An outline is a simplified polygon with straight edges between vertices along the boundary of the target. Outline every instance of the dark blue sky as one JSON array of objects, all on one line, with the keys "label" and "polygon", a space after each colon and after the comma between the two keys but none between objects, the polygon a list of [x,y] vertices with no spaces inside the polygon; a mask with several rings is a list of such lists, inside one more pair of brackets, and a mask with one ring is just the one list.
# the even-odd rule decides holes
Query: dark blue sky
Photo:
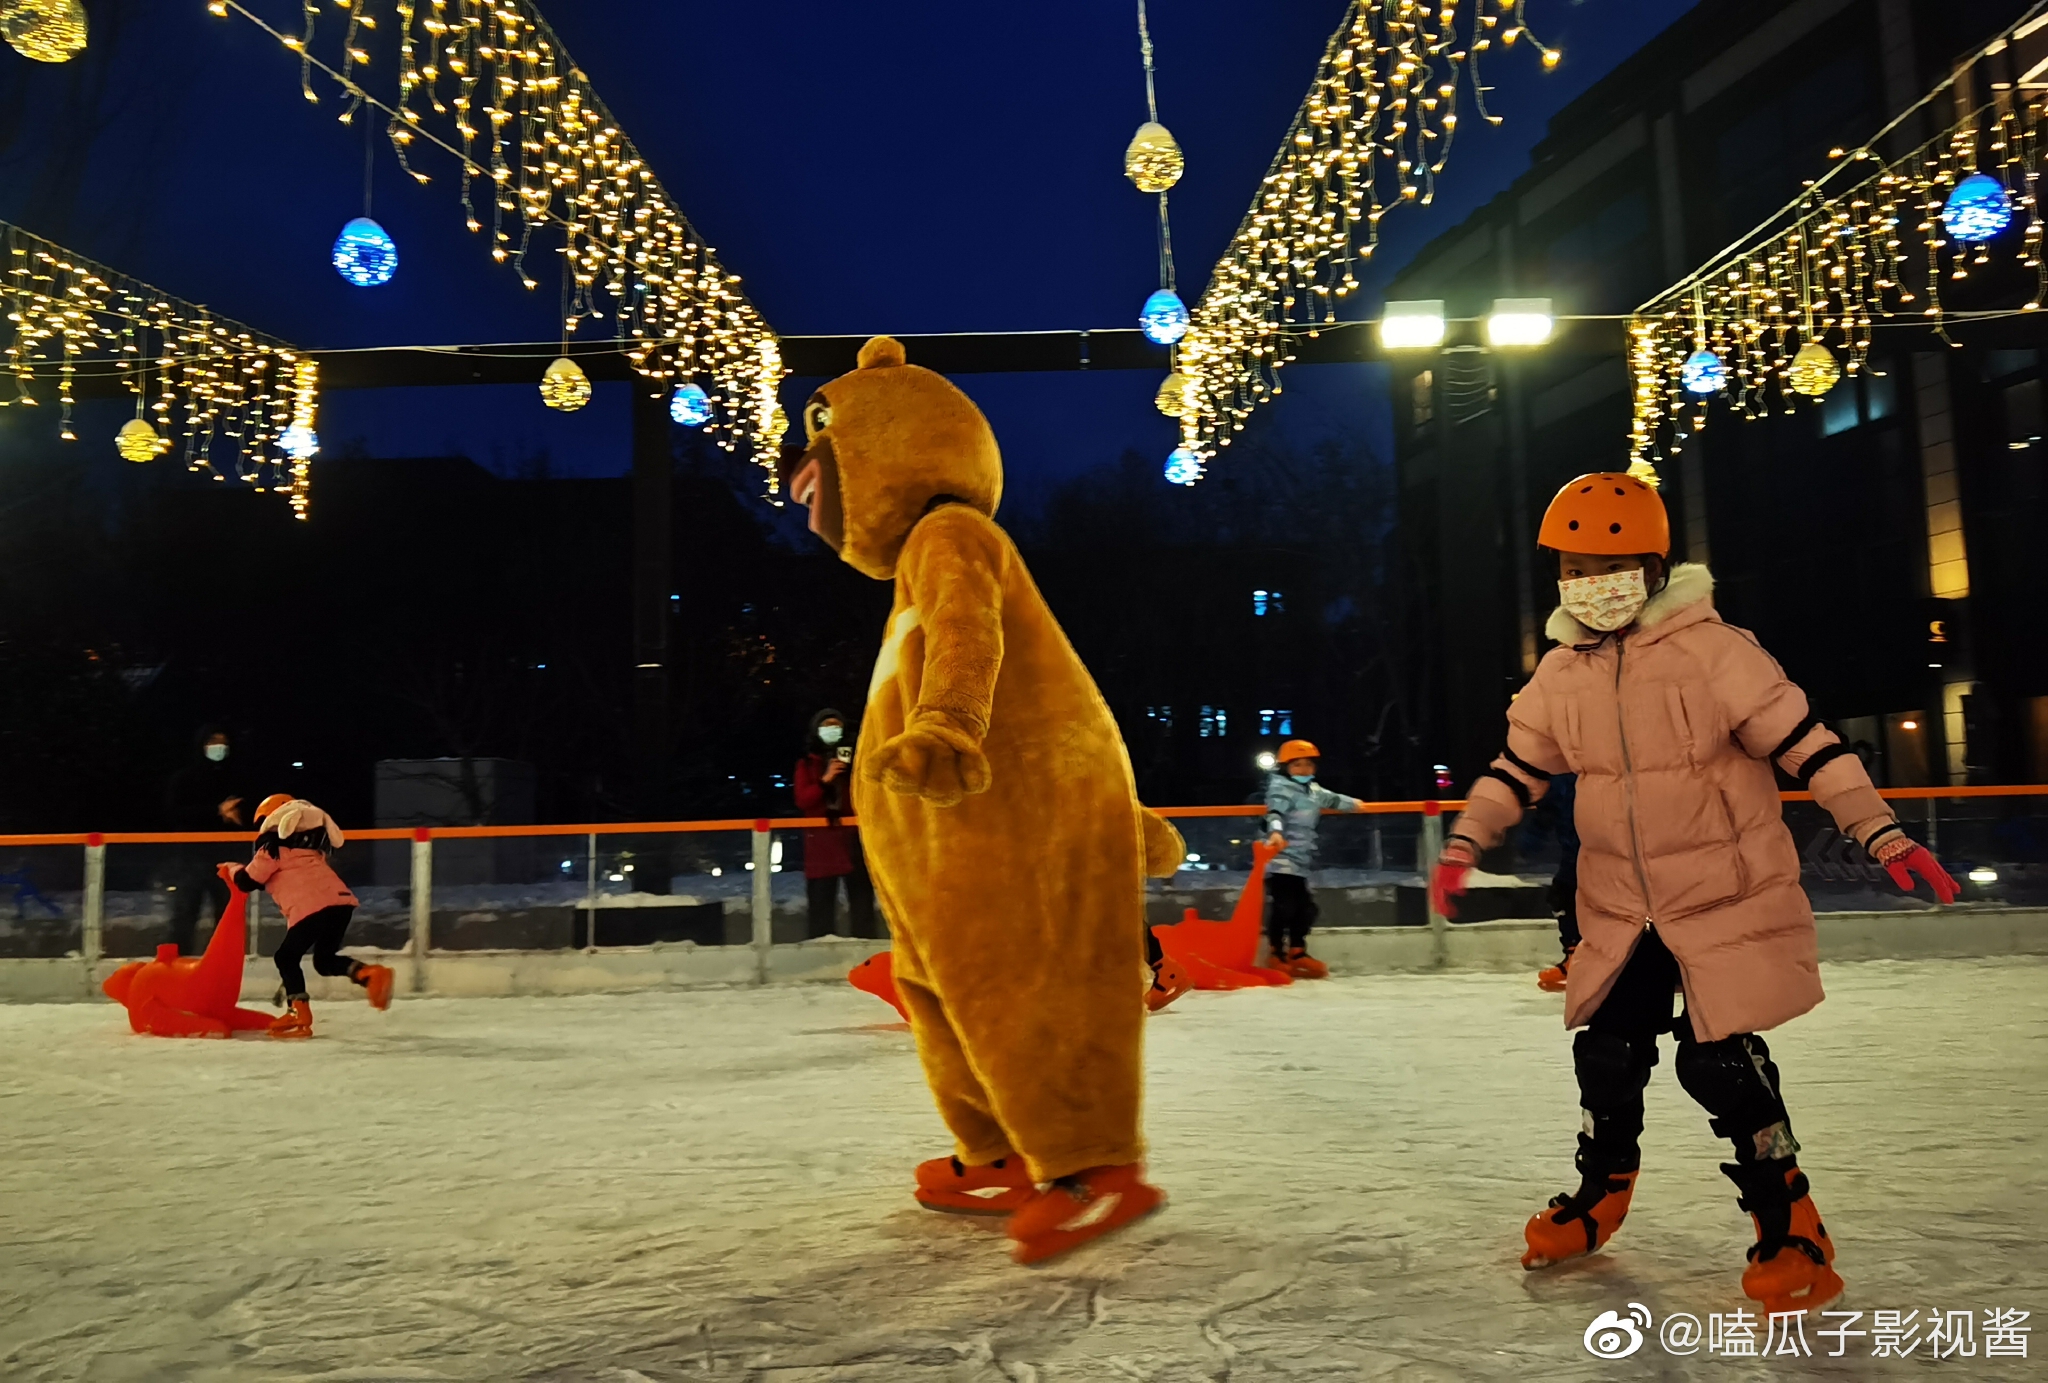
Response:
[{"label": "dark blue sky", "polygon": [[[548,0],[543,9],[625,128],[776,330],[787,334],[1127,328],[1155,281],[1152,203],[1120,177],[1121,150],[1145,112],[1133,4],[1045,0],[1031,6],[681,0]],[[88,0],[95,44],[83,60],[51,69],[0,51],[0,216],[299,344],[322,347],[546,338],[555,332],[554,285],[529,294],[464,228],[449,160],[423,153],[434,184],[414,186],[379,140],[375,213],[401,247],[399,276],[379,290],[351,289],[326,264],[334,232],[361,209],[362,128],[337,125],[338,100],[302,101],[296,61],[245,21],[209,17],[201,0]],[[1160,105],[1189,162],[1171,203],[1181,284],[1191,300],[1236,225],[1304,90],[1343,1],[1153,0]],[[1529,0],[1531,25],[1566,56],[1549,75],[1518,50],[1487,68],[1499,129],[1468,117],[1435,206],[1390,215],[1380,275],[1513,180],[1549,116],[1688,7],[1692,0]],[[627,465],[624,389],[612,388],[578,415],[549,414],[532,388],[329,393],[320,427],[330,455],[354,441],[379,456],[462,453],[509,472],[544,451],[558,472],[615,474]],[[1151,374],[963,376],[996,425],[1018,503],[1133,446],[1164,458],[1174,426],[1151,408]],[[1367,367],[1295,367],[1275,419],[1297,441],[1383,429],[1384,391]],[[296,30],[296,0],[249,0],[273,24]]]}]

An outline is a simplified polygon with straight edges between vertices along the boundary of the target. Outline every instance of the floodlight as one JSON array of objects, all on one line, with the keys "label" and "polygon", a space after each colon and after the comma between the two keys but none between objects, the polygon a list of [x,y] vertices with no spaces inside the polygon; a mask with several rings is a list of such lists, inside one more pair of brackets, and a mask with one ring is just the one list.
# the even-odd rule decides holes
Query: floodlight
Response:
[{"label": "floodlight", "polygon": [[1496,347],[1521,347],[1541,345],[1551,338],[1553,327],[1552,304],[1549,298],[1495,299],[1485,324],[1489,343]]},{"label": "floodlight", "polygon": [[1441,344],[1445,334],[1444,300],[1413,300],[1385,303],[1380,324],[1380,340],[1383,347],[1390,350],[1435,348]]}]

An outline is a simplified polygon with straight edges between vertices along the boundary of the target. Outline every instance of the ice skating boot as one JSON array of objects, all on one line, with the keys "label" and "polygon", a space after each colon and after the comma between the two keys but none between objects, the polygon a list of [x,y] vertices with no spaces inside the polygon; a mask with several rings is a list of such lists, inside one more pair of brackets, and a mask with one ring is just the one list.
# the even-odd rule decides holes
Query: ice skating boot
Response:
[{"label": "ice skating boot", "polygon": [[1573,948],[1567,948],[1562,959],[1555,965],[1540,971],[1536,981],[1543,992],[1563,993],[1567,986],[1568,972],[1572,957]]},{"label": "ice skating boot", "polygon": [[1037,1194],[1011,1216],[1007,1228],[1016,1262],[1027,1264],[1040,1262],[1071,1250],[1154,1212],[1166,1201],[1164,1192],[1144,1181],[1142,1163],[1096,1167],[1059,1179]]},{"label": "ice skating boot", "polygon": [[1308,954],[1304,946],[1289,947],[1283,954],[1276,953],[1275,968],[1282,969],[1297,979],[1313,980],[1326,979],[1329,974],[1328,966]]},{"label": "ice skating boot", "polygon": [[1168,1006],[1194,986],[1193,982],[1172,958],[1163,957],[1151,967],[1152,982],[1146,994],[1146,1004],[1149,1011],[1156,1012]]},{"label": "ice skating boot", "polygon": [[1749,1264],[1741,1279],[1744,1293],[1773,1312],[1820,1308],[1843,1292],[1845,1283],[1832,1267],[1836,1252],[1812,1198],[1807,1178],[1789,1157],[1751,1163],[1723,1164],[1721,1170],[1733,1180],[1741,1194],[1737,1204],[1752,1215],[1759,1241],[1748,1250]]},{"label": "ice skating boot", "polygon": [[917,1167],[915,1198],[928,1209],[964,1214],[1006,1215],[1026,1204],[1037,1190],[1021,1159],[1013,1154],[983,1166],[966,1166],[956,1156],[928,1160]]},{"label": "ice skating boot", "polygon": [[1526,1251],[1520,1260],[1525,1269],[1536,1270],[1568,1259],[1589,1254],[1608,1242],[1626,1217],[1640,1169],[1614,1173],[1583,1172],[1579,1191],[1553,1197],[1546,1208],[1530,1218],[1525,1227]]},{"label": "ice skating boot", "polygon": [[287,1012],[272,1021],[268,1030],[270,1037],[280,1039],[292,1039],[309,1038],[314,1035],[313,1020],[309,1002],[305,999],[294,999]]},{"label": "ice skating boot", "polygon": [[358,963],[350,977],[366,990],[368,1001],[373,1008],[381,1011],[389,1008],[396,975],[389,967],[375,964]]}]

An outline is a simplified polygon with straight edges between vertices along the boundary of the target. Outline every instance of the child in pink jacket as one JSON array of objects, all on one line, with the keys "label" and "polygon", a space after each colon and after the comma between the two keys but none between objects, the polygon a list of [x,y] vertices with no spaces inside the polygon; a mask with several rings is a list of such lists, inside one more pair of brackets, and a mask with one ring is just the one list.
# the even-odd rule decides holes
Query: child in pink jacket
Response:
[{"label": "child in pink jacket", "polygon": [[288,934],[274,956],[290,1009],[269,1028],[273,1038],[307,1038],[313,1035],[312,1018],[301,961],[310,949],[318,974],[348,977],[366,990],[371,1004],[380,1010],[388,1008],[395,975],[388,967],[352,960],[338,954],[358,900],[329,864],[329,856],[345,843],[343,832],[319,807],[276,793],[260,804],[255,819],[260,832],[252,859],[246,867],[222,866],[242,892],[267,891],[288,920]]},{"label": "child in pink jacket", "polygon": [[[1677,1077],[1736,1151],[1724,1168],[1757,1229],[1742,1287],[1773,1311],[1817,1308],[1842,1292],[1833,1248],[1810,1194],[1764,1032],[1822,1001],[1815,928],[1793,841],[1782,820],[1774,769],[1790,774],[1907,891],[1916,872],[1947,903],[1956,886],[1926,849],[1910,840],[1849,749],[1810,713],[1805,696],[1749,633],[1720,621],[1705,566],[1669,563],[1669,522],[1655,489],[1625,473],[1594,473],[1570,482],[1549,505],[1538,541],[1559,560],[1561,605],[1546,627],[1556,646],[1509,708],[1506,748],[1471,790],[1435,868],[1435,897],[1448,915],[1469,871],[1544,793],[1553,774],[1576,773],[1579,943],[1566,976],[1566,1011],[1582,1105],[1577,1191],[1555,1197],[1525,1225],[1524,1268],[1538,1268],[1598,1249],[1623,1222],[1639,1172],[1643,1098],[1662,1032],[1675,1034]],[[1673,1018],[1673,991],[1683,991],[1684,1009]]]}]

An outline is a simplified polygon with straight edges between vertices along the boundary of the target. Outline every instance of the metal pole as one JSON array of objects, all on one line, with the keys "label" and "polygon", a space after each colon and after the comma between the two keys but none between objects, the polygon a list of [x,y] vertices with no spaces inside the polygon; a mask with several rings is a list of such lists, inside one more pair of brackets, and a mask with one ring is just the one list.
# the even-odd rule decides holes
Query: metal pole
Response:
[{"label": "metal pole", "polygon": [[412,961],[414,993],[420,993],[426,990],[426,963],[431,947],[432,877],[433,846],[429,827],[421,827],[414,830],[411,861],[410,924],[409,947]]},{"label": "metal pole", "polygon": [[1435,863],[1443,848],[1444,831],[1440,804],[1431,801],[1424,804],[1418,851],[1419,871],[1422,875],[1429,928],[1432,934],[1434,964],[1441,968],[1448,963],[1448,920],[1436,908],[1430,882]]},{"label": "metal pole", "polygon": [[595,952],[595,917],[597,894],[597,833],[593,831],[588,836],[588,849],[586,875],[586,905],[587,913],[586,952]]},{"label": "metal pole", "polygon": [[768,981],[770,953],[772,942],[772,848],[773,836],[766,819],[755,821],[752,836],[752,944],[756,953],[758,982],[765,985]]},{"label": "metal pole", "polygon": [[103,955],[104,890],[105,876],[105,843],[102,834],[88,834],[84,858],[84,870],[81,953],[88,971],[88,984],[91,968],[97,964]]}]

